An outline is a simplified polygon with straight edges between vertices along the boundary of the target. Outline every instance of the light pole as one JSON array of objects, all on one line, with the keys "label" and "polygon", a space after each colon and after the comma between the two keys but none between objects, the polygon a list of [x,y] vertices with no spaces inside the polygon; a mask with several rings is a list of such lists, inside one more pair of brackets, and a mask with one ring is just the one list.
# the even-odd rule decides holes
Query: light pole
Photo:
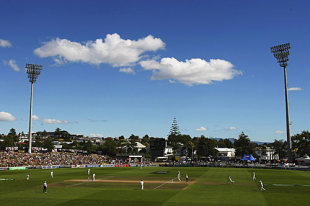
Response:
[{"label": "light pole", "polygon": [[35,83],[43,67],[42,65],[30,64],[26,64],[26,66],[25,67],[28,74],[29,82],[31,82],[31,91],[30,104],[30,108],[29,125],[29,144],[28,153],[31,153],[32,151],[32,113],[33,95],[33,83]]},{"label": "light pole", "polygon": [[290,55],[289,50],[291,47],[289,43],[287,43],[285,44],[279,45],[271,47],[271,51],[274,55],[274,56],[277,60],[280,66],[283,67],[284,71],[284,75],[285,91],[286,112],[286,122],[287,134],[288,154],[288,161],[291,162],[293,161],[292,152],[292,145],[290,133],[289,113],[288,95],[287,88],[287,81],[286,68],[288,64],[287,63],[289,59],[288,56]]}]

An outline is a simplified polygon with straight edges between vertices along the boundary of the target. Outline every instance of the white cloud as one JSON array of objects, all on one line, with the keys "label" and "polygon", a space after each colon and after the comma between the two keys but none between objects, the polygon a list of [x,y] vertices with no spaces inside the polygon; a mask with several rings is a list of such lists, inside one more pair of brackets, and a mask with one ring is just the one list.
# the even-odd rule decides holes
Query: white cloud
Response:
[{"label": "white cloud", "polygon": [[98,137],[103,138],[104,137],[103,134],[100,134],[90,133],[89,137]]},{"label": "white cloud", "polygon": [[97,65],[103,63],[107,63],[112,65],[115,67],[132,65],[133,64],[140,60],[142,54],[149,51],[154,51],[165,48],[165,43],[159,38],[155,38],[151,35],[137,40],[122,39],[119,34],[115,33],[113,34],[108,34],[105,39],[97,39],[94,41],[89,41],[83,44],[65,39],[56,38],[56,39],[44,43],[43,46],[34,50],[34,53],[42,58],[47,57],[54,57],[54,60],[57,59],[56,62],[61,62],[65,61],[74,62],[83,62]]},{"label": "white cloud", "polygon": [[68,121],[64,121],[55,119],[42,119],[41,121],[47,124],[65,124],[70,123]]},{"label": "white cloud", "polygon": [[230,125],[229,130],[237,130],[237,128],[233,126],[231,126]]},{"label": "white cloud", "polygon": [[169,83],[174,84],[177,82],[174,80],[169,79]]},{"label": "white cloud", "polygon": [[40,118],[38,116],[34,115],[32,115],[32,119],[35,120],[40,120]]},{"label": "white cloud", "polygon": [[135,74],[135,71],[131,68],[122,68],[118,71],[125,73],[130,74]]},{"label": "white cloud", "polygon": [[53,119],[48,119],[50,118],[46,119],[42,119],[40,118],[36,115],[32,115],[32,119],[35,120],[37,120],[47,124],[67,124],[70,122],[61,120]]},{"label": "white cloud", "polygon": [[140,65],[146,70],[154,70],[150,79],[154,80],[173,79],[185,84],[191,86],[195,84],[210,84],[214,81],[220,81],[232,79],[237,75],[243,74],[240,71],[233,69],[233,65],[229,62],[225,60],[217,59],[210,59],[209,62],[205,60],[198,58],[189,59],[184,62],[178,60],[174,58],[163,58],[159,61],[151,60],[140,61]]},{"label": "white cloud", "polygon": [[2,39],[0,39],[0,47],[11,47],[12,45],[10,42],[10,41]]},{"label": "white cloud", "polygon": [[206,131],[207,129],[205,127],[201,126],[201,127],[196,129],[196,131]]},{"label": "white cloud", "polygon": [[302,88],[296,87],[291,87],[293,88],[288,88],[288,91],[298,91],[302,90]]},{"label": "white cloud", "polygon": [[275,134],[285,134],[287,132],[285,131],[277,130],[276,129]]},{"label": "white cloud", "polygon": [[4,61],[4,64],[9,66],[14,70],[18,72],[19,70],[20,72],[20,69],[16,63],[16,61],[12,59],[8,60],[10,61]]},{"label": "white cloud", "polygon": [[0,121],[15,121],[16,120],[16,116],[15,118],[12,114],[5,112],[0,112]]}]

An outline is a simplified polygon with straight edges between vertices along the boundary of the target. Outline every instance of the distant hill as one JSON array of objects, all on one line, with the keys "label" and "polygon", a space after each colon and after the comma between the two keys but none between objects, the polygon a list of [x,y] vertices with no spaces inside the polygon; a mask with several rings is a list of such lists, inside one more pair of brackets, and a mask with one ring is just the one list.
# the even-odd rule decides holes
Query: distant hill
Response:
[{"label": "distant hill", "polygon": [[[253,143],[257,143],[255,144],[261,145],[265,143],[269,144],[271,142],[267,142],[255,141],[250,141]],[[233,138],[228,138],[233,144],[234,142],[235,139]],[[210,137],[210,139],[216,139],[218,142],[220,139],[224,139],[222,138],[214,138]]]}]

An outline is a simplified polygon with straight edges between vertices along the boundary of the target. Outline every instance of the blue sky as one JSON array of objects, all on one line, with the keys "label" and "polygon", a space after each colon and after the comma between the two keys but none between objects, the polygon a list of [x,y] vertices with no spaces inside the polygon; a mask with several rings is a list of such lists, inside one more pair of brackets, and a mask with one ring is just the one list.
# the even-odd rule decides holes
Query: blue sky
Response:
[{"label": "blue sky", "polygon": [[34,86],[33,131],[53,131],[58,127],[73,133],[91,136],[117,137],[123,134],[126,138],[132,134],[142,136],[146,134],[157,137],[167,137],[173,118],[176,117],[182,133],[194,136],[204,135],[209,137],[236,138],[243,130],[252,140],[263,141],[286,138],[283,70],[279,66],[270,51],[270,46],[290,42],[292,46],[288,70],[288,88],[297,88],[289,92],[291,127],[292,135],[309,129],[310,95],[308,56],[310,51],[309,2],[305,1],[136,1],[18,1],[0,0],[0,91],[1,95],[0,108],[0,133],[7,133],[10,128],[27,133],[28,127],[30,92],[30,85],[24,68],[26,63],[42,64],[44,68]]}]

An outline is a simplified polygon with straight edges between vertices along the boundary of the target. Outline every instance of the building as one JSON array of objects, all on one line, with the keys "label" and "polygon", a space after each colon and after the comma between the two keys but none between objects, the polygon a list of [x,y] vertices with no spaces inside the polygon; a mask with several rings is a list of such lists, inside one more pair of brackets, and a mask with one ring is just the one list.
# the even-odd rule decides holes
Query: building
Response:
[{"label": "building", "polygon": [[120,154],[116,155],[116,163],[118,164],[122,164],[127,163],[125,164],[132,163],[141,163],[143,160],[143,156],[141,155],[133,155],[123,154]]},{"label": "building", "polygon": [[279,155],[277,154],[276,153],[275,149],[274,149],[270,147],[257,147],[255,150],[255,152],[258,156],[260,161],[266,161],[279,160]]},{"label": "building", "polygon": [[164,156],[169,156],[173,155],[173,148],[169,146],[167,146],[167,141],[166,144],[164,152]]},{"label": "building", "polygon": [[218,157],[221,158],[230,159],[235,158],[235,149],[233,148],[215,148],[218,152]]},{"label": "building", "polygon": [[136,142],[136,144],[135,148],[137,148],[138,152],[139,152],[147,147],[139,142]]}]

